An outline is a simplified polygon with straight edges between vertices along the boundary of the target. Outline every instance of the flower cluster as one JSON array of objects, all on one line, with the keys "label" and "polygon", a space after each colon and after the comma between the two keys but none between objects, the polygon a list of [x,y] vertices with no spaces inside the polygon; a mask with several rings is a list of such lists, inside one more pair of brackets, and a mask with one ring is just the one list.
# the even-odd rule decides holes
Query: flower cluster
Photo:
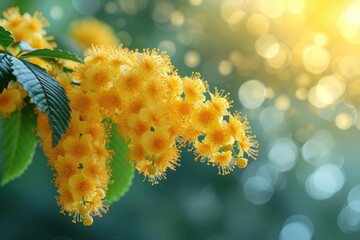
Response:
[{"label": "flower cluster", "polygon": [[[69,127],[56,146],[52,146],[52,133],[47,116],[38,110],[37,133],[50,166],[55,170],[54,182],[58,190],[57,202],[63,212],[72,216],[74,222],[81,222],[85,225],[91,225],[95,216],[101,217],[108,209],[106,198],[111,172],[109,165],[113,153],[107,149],[112,124],[116,124],[118,132],[129,144],[129,150],[127,158],[144,177],[154,184],[165,178],[168,169],[174,170],[179,164],[180,150],[186,147],[195,153],[195,159],[217,167],[220,174],[229,174],[235,167],[244,168],[247,164],[247,158],[256,158],[258,151],[258,144],[251,132],[247,119],[239,113],[231,114],[229,110],[233,105],[225,91],[215,89],[214,93],[209,90],[208,84],[196,73],[189,77],[180,77],[166,54],[157,50],[131,51],[122,47],[110,47],[102,45],[95,45],[85,51],[84,64],[76,65],[74,73],[70,76],[58,65],[50,65],[37,59],[31,61],[44,67],[64,88],[70,101],[71,111],[71,119]],[[4,13],[5,19],[0,21],[1,25],[12,31],[17,41],[28,41],[31,46],[36,48],[53,47],[42,28],[47,26],[47,21],[37,12],[33,17],[28,14],[20,15],[17,8],[12,8]],[[18,83],[12,83],[0,95],[1,114],[5,116],[21,107],[26,94]]]},{"label": "flower cluster", "polygon": [[[46,32],[43,28],[49,25],[47,21],[40,12],[35,12],[32,16],[27,13],[21,15],[18,8],[13,7],[3,12],[4,19],[0,19],[0,25],[12,32],[12,34],[16,41],[26,41],[31,47],[36,48],[51,48],[56,45],[51,41],[53,37],[46,36]],[[15,82],[11,81],[7,89],[4,89],[0,94],[0,116],[4,117],[8,116],[13,112],[21,108],[24,104],[23,100],[27,95],[20,84]],[[43,66],[43,62],[38,59],[30,59],[30,61]]]},{"label": "flower cluster", "polygon": [[3,12],[4,19],[0,19],[0,25],[12,32],[15,41],[25,41],[33,48],[41,49],[42,48],[52,48],[56,46],[53,41],[52,43],[53,37],[45,35],[48,33],[43,29],[49,25],[48,21],[44,18],[40,12],[35,12],[32,16],[28,13],[21,15],[18,7],[14,7]]},{"label": "flower cluster", "polygon": [[174,69],[168,56],[155,50],[133,51],[121,47],[109,49],[98,45],[87,51],[84,63],[76,69],[77,77],[83,89],[87,91],[88,99],[94,99],[99,106],[100,112],[117,124],[119,134],[129,142],[129,149],[128,160],[134,162],[137,170],[145,176],[151,183],[157,183],[161,179],[165,178],[167,169],[174,170],[179,160],[179,150],[187,145],[191,149],[195,150],[196,158],[219,168],[219,174],[229,174],[237,164],[241,168],[246,167],[247,161],[245,154],[254,159],[257,154],[257,142],[251,134],[246,117],[241,117],[239,113],[232,114],[228,111],[232,104],[225,92],[215,89],[214,93],[210,92],[206,82],[202,80],[200,74],[194,74],[190,77],[181,78]]},{"label": "flower cluster", "polygon": [[58,189],[59,196],[57,197],[57,201],[63,213],[67,213],[73,217],[73,222],[82,221],[84,225],[92,225],[94,215],[100,217],[107,212],[108,208],[105,198],[108,187],[110,176],[109,162],[111,158],[111,153],[106,149],[107,139],[109,136],[107,124],[102,121],[103,117],[98,110],[98,104],[79,86],[75,84],[71,84],[71,78],[60,70],[55,67],[49,71],[62,85],[65,88],[70,101],[72,111],[71,116],[71,121],[66,133],[60,140],[55,148],[52,147],[52,133],[49,125],[47,116],[39,111],[38,116],[37,132],[42,140],[41,144],[51,166],[56,171],[55,178],[55,184]]},{"label": "flower cluster", "polygon": [[27,96],[27,92],[23,90],[22,86],[19,83],[11,81],[8,87],[1,92],[0,95],[0,117],[6,117],[10,115],[13,112],[21,108],[24,104],[23,99]]}]

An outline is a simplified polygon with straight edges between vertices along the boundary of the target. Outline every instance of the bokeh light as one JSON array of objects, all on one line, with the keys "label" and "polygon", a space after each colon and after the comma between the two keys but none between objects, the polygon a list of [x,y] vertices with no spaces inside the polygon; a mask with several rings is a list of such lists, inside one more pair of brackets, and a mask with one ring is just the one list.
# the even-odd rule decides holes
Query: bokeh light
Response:
[{"label": "bokeh light", "polygon": [[293,168],[295,164],[297,159],[298,151],[297,147],[294,142],[290,139],[283,138],[285,139],[281,139],[275,140],[277,141],[273,143],[269,152],[269,159],[271,163],[273,163],[275,168],[279,171],[284,172],[289,170]]},{"label": "bokeh light", "polygon": [[190,51],[186,53],[184,57],[184,61],[187,66],[193,68],[197,67],[200,63],[201,59],[199,53],[195,51]]},{"label": "bokeh light", "polygon": [[309,195],[315,199],[320,200],[327,199],[331,197],[343,187],[345,179],[343,174],[340,168],[334,165],[326,164],[321,166],[312,173],[308,178],[306,182],[306,189]]},{"label": "bokeh light", "polygon": [[239,88],[238,94],[241,104],[245,107],[249,109],[254,109],[260,106],[265,101],[265,97],[266,91],[264,84],[258,80],[250,80],[246,82]]},{"label": "bokeh light", "polygon": [[279,236],[279,240],[308,240],[312,239],[314,231],[314,227],[312,221],[307,217],[303,215],[293,215],[287,219],[281,231]]}]

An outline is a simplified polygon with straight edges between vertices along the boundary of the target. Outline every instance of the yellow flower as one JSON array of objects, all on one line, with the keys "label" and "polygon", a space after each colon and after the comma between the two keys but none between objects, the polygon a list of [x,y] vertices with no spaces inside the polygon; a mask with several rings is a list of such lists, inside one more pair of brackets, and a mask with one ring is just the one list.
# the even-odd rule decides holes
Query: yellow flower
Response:
[{"label": "yellow flower", "polygon": [[175,166],[176,166],[180,165],[178,163],[179,154],[178,149],[174,146],[164,150],[163,152],[154,158],[154,164],[161,172],[165,173],[167,169],[168,168],[172,170],[175,170]]},{"label": "yellow flower", "polygon": [[222,175],[228,174],[233,170],[235,166],[235,162],[232,156],[232,152],[230,151],[226,151],[224,152],[214,153],[209,162],[213,164],[213,166],[218,166],[219,172],[219,174],[224,174]]},{"label": "yellow flower", "polygon": [[46,36],[46,31],[43,29],[49,25],[47,20],[43,17],[41,13],[37,12],[34,13],[33,16],[27,13],[21,15],[18,7],[13,7],[3,12],[3,16],[5,17],[4,21],[1,21],[1,25],[7,29],[12,32],[15,41],[27,41],[31,47],[36,48],[52,48],[56,46],[52,41],[54,38]]},{"label": "yellow flower", "polygon": [[59,156],[56,161],[55,164],[55,169],[57,173],[56,183],[61,185],[66,184],[70,177],[80,172],[80,163],[83,161],[74,157],[70,154],[66,153],[64,157],[63,156]]},{"label": "yellow flower", "polygon": [[167,119],[166,118],[166,114],[161,110],[163,110],[160,104],[155,106],[151,108],[142,108],[139,113],[140,119],[148,123],[153,127],[161,127],[166,126]]},{"label": "yellow flower", "polygon": [[225,124],[218,124],[208,131],[204,141],[207,141],[212,148],[218,149],[222,147],[227,145],[232,144],[231,139],[231,137],[226,128],[224,125]]},{"label": "yellow flower", "polygon": [[125,118],[127,114],[136,113],[136,114],[140,112],[143,108],[147,107],[147,103],[146,98],[145,98],[142,96],[138,96],[137,98],[133,99],[134,98],[129,98],[128,101],[126,101],[124,108],[124,116]]},{"label": "yellow flower", "polygon": [[239,141],[241,138],[245,133],[244,125],[241,123],[240,116],[238,115],[230,115],[229,118],[228,130],[231,135],[235,140]]},{"label": "yellow flower", "polygon": [[130,114],[127,121],[130,129],[130,133],[128,133],[136,139],[140,139],[142,135],[150,130],[150,125],[148,121],[141,119],[139,115],[132,113],[134,114]]},{"label": "yellow flower", "polygon": [[70,31],[70,35],[79,43],[85,47],[90,47],[94,44],[103,45],[109,47],[115,46],[120,42],[115,35],[115,33],[111,27],[105,23],[94,18],[89,17],[84,19],[76,21],[71,24]]},{"label": "yellow flower", "polygon": [[79,126],[80,120],[80,113],[77,111],[73,110],[71,113],[71,119],[70,123],[66,132],[67,135],[72,135],[70,136],[78,137],[80,134]]},{"label": "yellow flower", "polygon": [[108,59],[110,64],[114,69],[119,71],[118,73],[120,73],[120,71],[121,67],[123,69],[130,69],[134,66],[135,62],[135,60],[133,57],[131,52],[127,49],[121,47],[113,48],[115,47],[111,48],[111,52],[108,57],[110,59]]},{"label": "yellow flower", "polygon": [[197,104],[197,105],[191,119],[192,121],[193,126],[199,130],[203,130],[210,129],[215,125],[218,125],[222,115],[217,112],[210,104],[201,102]]},{"label": "yellow flower", "polygon": [[207,143],[203,142],[195,141],[194,145],[195,149],[196,152],[195,152],[197,156],[196,156],[195,160],[199,160],[203,162],[204,161],[214,152],[211,145]]},{"label": "yellow flower", "polygon": [[128,161],[132,161],[139,162],[145,159],[145,155],[146,153],[144,148],[139,142],[129,143],[129,148]]},{"label": "yellow flower", "polygon": [[90,93],[87,93],[83,91],[79,88],[74,88],[73,90],[69,92],[68,96],[70,100],[71,108],[74,110],[81,112],[87,112],[96,107],[96,103]]},{"label": "yellow flower", "polygon": [[193,103],[195,103],[199,101],[203,101],[205,100],[205,96],[204,94],[206,91],[206,86],[204,82],[200,79],[200,76],[196,75],[195,74],[192,78],[186,77],[183,80],[183,93],[184,91],[186,101]]},{"label": "yellow flower", "polygon": [[189,119],[193,114],[195,107],[193,106],[195,105],[190,102],[183,100],[174,100],[170,102],[169,103],[170,107],[175,110],[175,114],[182,120],[184,121],[188,121],[188,117]]},{"label": "yellow flower", "polygon": [[83,164],[83,169],[81,172],[82,176],[86,178],[87,179],[91,179],[95,180],[100,181],[99,187],[100,186],[102,186],[107,187],[107,183],[109,179],[109,170],[106,165],[106,162],[101,160],[100,161],[96,158],[90,158],[90,157],[85,160]]},{"label": "yellow flower", "polygon": [[97,99],[96,99],[99,104],[100,108],[104,111],[104,114],[109,117],[112,117],[116,110],[120,110],[122,106],[122,103],[121,94],[119,90],[115,88],[108,89],[110,90],[100,92],[96,95]]},{"label": "yellow flower", "polygon": [[172,64],[171,66],[170,58],[164,53],[159,54],[159,51],[156,49],[148,50],[150,49],[144,49],[143,53],[135,52],[134,56],[137,62],[137,66],[138,70],[147,76],[154,76],[159,75],[161,76],[168,75],[166,74],[172,72],[173,68]]},{"label": "yellow flower", "polygon": [[69,185],[73,196],[75,200],[76,201],[80,202],[83,198],[87,200],[88,199],[92,199],[93,194],[96,190],[96,186],[93,180],[94,179],[84,177],[82,174],[74,174],[69,180]]},{"label": "yellow flower", "polygon": [[143,88],[144,82],[143,76],[137,72],[130,72],[122,74],[118,77],[119,78],[114,79],[114,86],[119,89],[120,92],[126,96],[137,94],[139,94]]},{"label": "yellow flower", "polygon": [[0,115],[4,116],[8,116],[9,115],[17,109],[19,105],[22,101],[21,97],[21,93],[18,89],[14,89],[8,88],[9,89],[4,89],[3,92],[0,93]]},{"label": "yellow flower", "polygon": [[[105,45],[99,44],[101,45],[94,45],[91,47],[86,49],[85,52],[85,56],[84,63],[86,64],[80,65],[80,67],[75,71],[79,72],[83,72],[82,73],[89,67],[95,64],[108,64],[109,62],[109,55],[111,54],[111,50],[107,47],[103,46]],[[83,80],[83,78],[80,79]]]},{"label": "yellow flower", "polygon": [[169,134],[165,131],[161,131],[159,130],[154,132],[150,131],[145,132],[142,136],[141,140],[146,152],[149,153],[158,153],[158,154],[162,152],[168,148],[172,145],[172,142],[170,138],[169,139]]},{"label": "yellow flower", "polygon": [[58,188],[58,192],[60,196],[57,197],[57,202],[60,207],[61,205],[61,210],[64,214],[65,212],[66,211],[70,213],[71,213],[75,212],[79,205],[80,204],[76,201],[75,200],[72,193],[68,187],[66,186]]},{"label": "yellow flower", "polygon": [[92,138],[90,134],[84,134],[86,135],[82,135],[79,139],[78,137],[70,136],[66,137],[66,138],[63,143],[63,146],[66,151],[76,158],[79,158],[87,156],[91,156],[92,150],[91,142]]},{"label": "yellow flower", "polygon": [[104,65],[100,64],[102,65],[94,65],[88,68],[85,73],[86,81],[82,81],[82,86],[89,90],[108,89],[112,86],[111,84],[112,76],[109,70],[110,70],[108,66]]},{"label": "yellow flower", "polygon": [[80,130],[81,134],[85,135],[89,134],[90,135],[92,140],[95,141],[97,141],[103,139],[105,135],[104,127],[102,124],[98,123],[97,124],[95,123],[85,121],[81,121],[78,125],[78,129]]},{"label": "yellow flower", "polygon": [[164,101],[166,96],[166,82],[160,77],[152,77],[148,79],[147,79],[146,83],[144,87],[143,93],[144,93],[146,99],[152,103],[156,103],[162,101]]},{"label": "yellow flower", "polygon": [[238,145],[240,149],[240,155],[241,157],[244,153],[244,152],[250,157],[256,160],[256,156],[258,155],[258,143],[255,138],[255,136],[248,136],[244,134],[238,142]]},{"label": "yellow flower", "polygon": [[173,74],[169,76],[168,76],[166,80],[167,86],[167,90],[168,97],[169,99],[180,96],[183,92],[183,85],[182,80],[177,74]]},{"label": "yellow flower", "polygon": [[209,102],[212,106],[214,110],[223,115],[229,115],[228,110],[231,106],[232,102],[229,102],[227,98],[229,97],[225,94],[224,95],[224,91],[219,91],[216,87],[215,92],[215,94],[209,93],[211,98],[211,99]]}]

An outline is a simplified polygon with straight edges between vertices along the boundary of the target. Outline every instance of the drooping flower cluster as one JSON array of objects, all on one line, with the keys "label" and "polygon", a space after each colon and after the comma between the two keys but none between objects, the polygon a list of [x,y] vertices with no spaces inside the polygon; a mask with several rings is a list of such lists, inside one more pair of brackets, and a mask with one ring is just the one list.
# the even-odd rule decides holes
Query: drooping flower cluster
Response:
[{"label": "drooping flower cluster", "polygon": [[56,171],[55,178],[55,184],[58,189],[59,196],[57,198],[57,202],[63,212],[73,216],[73,222],[82,221],[84,225],[92,225],[94,215],[102,218],[102,214],[107,213],[108,207],[105,198],[108,187],[110,176],[109,162],[111,158],[111,153],[106,149],[108,135],[107,126],[103,121],[103,116],[99,113],[98,104],[89,97],[80,86],[71,83],[71,78],[56,68],[49,71],[63,86],[66,90],[70,101],[72,111],[70,124],[66,133],[60,140],[55,148],[52,147],[52,133],[49,125],[47,116],[42,113],[38,113],[38,121],[37,128],[38,134],[42,139],[41,143],[50,165]]},{"label": "drooping flower cluster", "polygon": [[[64,87],[70,100],[72,109],[70,126],[55,148],[52,147],[52,135],[47,116],[43,113],[38,111],[37,128],[45,154],[48,158],[49,165],[56,171],[54,181],[59,193],[57,200],[62,212],[67,213],[72,216],[74,221],[82,221],[84,225],[91,225],[93,221],[93,216],[100,216],[108,210],[105,198],[110,176],[110,169],[108,164],[112,156],[106,148],[108,135],[105,129],[106,127],[100,114],[96,114],[98,106],[93,102],[87,102],[81,97],[83,92],[80,86],[71,84],[71,78],[57,65],[52,66],[37,58],[31,58],[30,61],[46,69]],[[26,41],[32,48],[51,48],[56,45],[51,42],[52,38],[46,36],[46,32],[43,28],[49,25],[38,11],[32,16],[27,13],[20,15],[18,8],[11,8],[3,13],[5,19],[0,20],[0,25],[11,31],[16,41]],[[11,82],[6,90],[0,93],[0,115],[5,116],[18,109],[24,104],[23,100],[27,95],[18,82]]]},{"label": "drooping flower cluster", "polygon": [[137,170],[153,183],[157,183],[160,179],[165,178],[167,169],[174,170],[179,160],[179,149],[187,145],[195,151],[196,159],[206,161],[219,169],[220,174],[229,174],[237,164],[241,168],[246,167],[247,161],[245,154],[254,159],[257,154],[257,142],[251,134],[246,117],[241,117],[239,113],[230,114],[229,109],[232,103],[224,92],[216,89],[214,94],[210,92],[206,82],[202,80],[199,74],[194,74],[190,77],[181,78],[174,69],[168,56],[155,50],[145,50],[141,53],[137,51],[133,52],[121,47],[109,49],[100,46],[96,46],[86,52],[85,63],[75,70],[82,88],[87,90],[92,99],[96,99],[102,113],[118,125],[118,131],[124,138],[130,142],[128,160],[134,162]]},{"label": "drooping flower cluster", "polygon": [[[166,54],[157,50],[131,51],[125,48],[96,45],[85,51],[84,64],[77,65],[71,78],[59,65],[51,66],[36,58],[31,61],[45,68],[64,88],[70,101],[71,111],[71,121],[65,135],[61,138],[56,147],[52,146],[52,134],[48,119],[44,113],[38,112],[37,132],[50,166],[55,170],[54,182],[58,190],[57,202],[63,212],[72,216],[74,222],[80,221],[85,225],[92,225],[94,216],[101,217],[108,209],[106,198],[111,172],[109,164],[112,158],[108,146],[110,123],[116,124],[118,132],[129,144],[128,160],[134,163],[135,168],[154,184],[165,178],[168,169],[174,170],[179,163],[180,149],[186,147],[194,151],[196,160],[210,164],[218,168],[220,174],[228,174],[237,166],[243,169],[247,164],[247,157],[256,159],[258,143],[251,133],[247,119],[238,113],[232,114],[228,111],[232,105],[227,94],[217,89],[213,93],[198,73],[188,77],[180,77]],[[38,12],[32,17],[28,14],[20,15],[17,8],[13,8],[4,13],[6,20],[0,20],[0,24],[13,31],[17,41],[27,40],[33,48],[53,47],[42,28],[48,24]],[[26,95],[19,84],[13,83],[0,94],[0,104],[3,116],[9,114],[22,106],[23,99]],[[21,27],[33,29],[20,31]]]}]

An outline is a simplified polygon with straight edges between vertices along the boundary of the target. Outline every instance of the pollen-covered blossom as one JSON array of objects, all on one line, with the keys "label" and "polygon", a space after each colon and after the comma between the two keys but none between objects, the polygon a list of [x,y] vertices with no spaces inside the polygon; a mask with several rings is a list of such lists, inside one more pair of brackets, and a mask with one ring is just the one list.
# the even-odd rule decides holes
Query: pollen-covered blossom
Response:
[{"label": "pollen-covered blossom", "polygon": [[237,113],[233,114],[229,112],[232,102],[228,100],[228,95],[216,88],[214,93],[210,92],[207,84],[198,73],[188,77],[181,78],[174,69],[167,55],[156,50],[132,51],[120,47],[111,49],[101,46],[95,46],[86,51],[84,63],[76,69],[76,73],[83,89],[96,98],[101,113],[118,125],[118,131],[129,143],[129,149],[128,160],[135,163],[135,168],[154,184],[165,178],[167,169],[174,169],[179,163],[180,148],[187,146],[195,152],[196,160],[205,161],[218,168],[220,174],[228,174],[237,166],[244,168],[248,162],[245,156],[256,159],[258,143],[252,135],[246,118]]}]

